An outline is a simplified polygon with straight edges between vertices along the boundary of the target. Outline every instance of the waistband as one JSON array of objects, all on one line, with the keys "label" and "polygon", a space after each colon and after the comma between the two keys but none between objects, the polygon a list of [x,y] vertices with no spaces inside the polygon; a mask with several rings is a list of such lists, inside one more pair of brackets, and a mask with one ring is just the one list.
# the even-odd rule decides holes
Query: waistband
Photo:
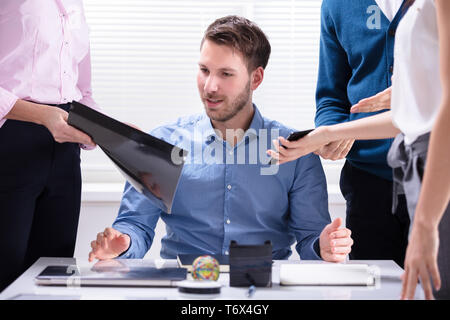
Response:
[{"label": "waistband", "polygon": [[392,212],[394,213],[398,204],[398,195],[405,194],[410,220],[411,222],[413,220],[415,210],[419,197],[427,154],[429,142],[430,132],[419,137],[410,145],[405,144],[404,139],[404,134],[400,133],[394,140],[388,153],[387,160],[388,164],[393,168],[393,203]]},{"label": "waistband", "polygon": [[56,104],[42,103],[34,101],[26,100],[24,101],[30,102],[36,104],[38,104],[50,106],[57,107],[67,110],[70,108],[71,104],[71,102],[66,103],[62,104]]}]

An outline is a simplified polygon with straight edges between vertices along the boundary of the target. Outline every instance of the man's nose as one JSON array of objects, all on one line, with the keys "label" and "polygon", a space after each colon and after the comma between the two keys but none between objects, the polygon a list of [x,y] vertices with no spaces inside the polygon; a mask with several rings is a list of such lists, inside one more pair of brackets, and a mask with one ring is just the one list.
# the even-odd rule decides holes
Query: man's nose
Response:
[{"label": "man's nose", "polygon": [[205,92],[210,93],[217,92],[219,87],[218,84],[217,78],[213,76],[208,76],[205,82],[204,89]]}]

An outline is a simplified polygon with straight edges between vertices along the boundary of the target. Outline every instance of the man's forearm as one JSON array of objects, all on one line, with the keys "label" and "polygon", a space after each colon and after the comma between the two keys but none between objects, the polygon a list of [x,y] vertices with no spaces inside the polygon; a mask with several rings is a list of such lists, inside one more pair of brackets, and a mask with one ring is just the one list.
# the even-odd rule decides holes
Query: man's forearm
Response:
[{"label": "man's forearm", "polygon": [[333,105],[333,106],[322,103],[321,105],[317,107],[316,112],[315,119],[315,123],[316,127],[328,125],[332,125],[347,122],[349,118],[349,111],[348,113],[349,108],[342,106]]}]

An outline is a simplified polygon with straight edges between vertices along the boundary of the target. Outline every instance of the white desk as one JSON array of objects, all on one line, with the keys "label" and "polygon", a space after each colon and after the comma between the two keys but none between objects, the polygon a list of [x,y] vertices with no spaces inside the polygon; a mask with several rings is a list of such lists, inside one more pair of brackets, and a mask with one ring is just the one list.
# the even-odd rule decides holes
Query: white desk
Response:
[{"label": "white desk", "polygon": [[[168,299],[172,300],[185,299],[198,299],[198,296],[179,293],[177,288],[147,288],[83,287],[61,287],[39,286],[34,284],[34,278],[48,265],[78,264],[80,266],[89,266],[95,263],[89,264],[86,260],[82,261],[71,258],[41,258],[0,294],[0,299],[11,299],[20,295],[32,299],[86,299],[99,300],[108,299],[119,300],[130,299],[134,300],[149,299]],[[257,288],[255,294],[249,299],[262,300],[398,300],[401,290],[401,282],[400,277],[403,271],[399,266],[392,261],[383,260],[351,261],[346,263],[365,263],[371,265],[377,265],[380,269],[380,278],[375,286],[360,287],[354,286],[279,286],[279,273],[280,263],[303,263],[300,261],[290,260],[274,261],[272,272],[272,288]],[[246,300],[247,288],[229,287],[229,274],[223,272],[218,280],[224,285],[221,290],[221,294],[211,298],[222,300]],[[168,267],[173,267],[177,265],[176,260],[156,260],[157,265]],[[416,292],[416,299],[423,299],[422,288],[418,286]],[[310,263],[325,263],[321,261],[306,261]]]}]

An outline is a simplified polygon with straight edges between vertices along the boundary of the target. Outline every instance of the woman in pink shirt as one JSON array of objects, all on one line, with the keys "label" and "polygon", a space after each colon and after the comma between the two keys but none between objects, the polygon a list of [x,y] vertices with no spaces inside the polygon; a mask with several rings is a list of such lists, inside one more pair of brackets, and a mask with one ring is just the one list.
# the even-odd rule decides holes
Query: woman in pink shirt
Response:
[{"label": "woman in pink shirt", "polygon": [[88,32],[81,0],[2,0],[0,6],[0,251],[2,255],[0,262],[0,292],[37,259],[42,256],[73,257],[79,216],[81,192],[80,145],[88,148],[95,145],[88,135],[66,124],[70,101],[77,101],[97,109],[91,94],[91,71]]}]

